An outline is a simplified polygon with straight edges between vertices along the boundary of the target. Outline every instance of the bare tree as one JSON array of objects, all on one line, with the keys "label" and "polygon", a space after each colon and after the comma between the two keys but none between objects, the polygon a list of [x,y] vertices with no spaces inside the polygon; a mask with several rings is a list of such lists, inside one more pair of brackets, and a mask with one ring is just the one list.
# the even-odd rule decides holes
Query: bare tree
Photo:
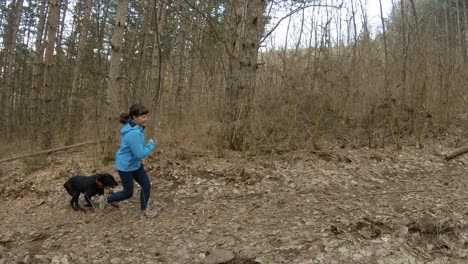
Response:
[{"label": "bare tree", "polygon": [[189,33],[189,25],[190,21],[187,18],[191,16],[191,15],[182,4],[178,3],[177,5],[181,14],[179,30],[177,36],[177,45],[175,46],[176,50],[172,53],[173,57],[172,62],[174,63],[173,67],[174,69],[173,86],[172,90],[176,92],[173,98],[174,102],[172,108],[174,110],[175,116],[174,121],[180,121],[183,110],[185,107],[186,100],[185,96],[187,92],[186,89],[187,89],[185,81],[186,75],[186,67],[187,61],[186,57],[187,49],[187,36]]},{"label": "bare tree", "polygon": [[100,69],[103,63],[103,57],[105,57],[102,50],[103,50],[104,46],[104,38],[106,33],[107,27],[106,25],[108,17],[110,6],[109,8],[110,2],[110,0],[105,0],[107,1],[97,1],[98,7],[98,11],[102,10],[103,14],[100,22],[98,18],[96,18],[96,23],[98,26],[98,38],[96,47],[97,49],[98,63],[98,67],[99,65]]},{"label": "bare tree", "polygon": [[5,41],[5,51],[3,55],[2,65],[3,67],[2,86],[1,103],[1,108],[3,111],[2,117],[1,119],[3,124],[6,129],[8,139],[10,136],[12,121],[10,116],[11,110],[13,106],[12,95],[12,87],[13,74],[15,63],[15,48],[17,41],[20,18],[24,0],[17,0],[11,4],[15,7],[11,10],[10,17],[8,23],[8,28],[7,35]]},{"label": "bare tree", "polygon": [[116,118],[123,109],[119,95],[120,90],[121,70],[122,51],[124,38],[126,19],[128,8],[128,0],[119,0],[116,20],[111,41],[111,53],[109,73],[105,101],[105,106],[106,124],[105,131],[106,135],[105,139],[106,141],[104,153],[105,157],[111,159],[114,155],[116,147],[117,132],[117,122]]},{"label": "bare tree", "polygon": [[459,37],[463,39],[462,44],[463,54],[466,62],[467,60],[468,62],[468,4],[466,1],[462,1],[463,5],[462,7],[463,11],[463,35]]},{"label": "bare tree", "polygon": [[379,0],[380,8],[380,16],[381,20],[384,50],[385,59],[384,64],[384,81],[385,99],[390,106],[390,112],[388,118],[388,123],[393,141],[398,148],[401,147],[400,142],[400,136],[399,125],[397,122],[397,126],[395,129],[395,121],[399,122],[399,117],[395,115],[399,109],[395,109],[395,101],[391,97],[389,89],[390,82],[389,75],[389,54],[388,49],[387,34],[385,22],[383,14],[382,1],[383,0]]},{"label": "bare tree", "polygon": [[154,16],[155,22],[155,31],[153,43],[152,57],[151,64],[150,77],[151,81],[150,81],[153,92],[151,109],[154,109],[154,106],[159,102],[161,89],[162,75],[162,46],[161,48],[163,28],[165,21],[167,9],[167,5],[165,1],[159,1],[158,9],[155,9],[156,15]]},{"label": "bare tree", "polygon": [[138,59],[136,67],[136,81],[138,93],[138,98],[140,102],[144,102],[147,106],[148,99],[150,98],[149,92],[148,85],[149,64],[151,63],[151,59],[149,55],[151,48],[151,41],[150,37],[151,27],[154,21],[153,16],[155,15],[156,1],[150,1],[145,2],[145,8],[143,26],[140,36],[139,46],[138,51]]},{"label": "bare tree", "polygon": [[226,81],[226,99],[224,121],[227,130],[226,134],[229,146],[232,149],[239,150],[245,148],[244,141],[245,137],[249,131],[249,123],[251,117],[252,101],[254,93],[256,79],[257,59],[260,38],[264,28],[263,14],[265,9],[265,4],[264,0],[230,0],[226,8],[226,50],[229,57],[228,62]]},{"label": "bare tree", "polygon": [[47,43],[45,49],[45,58],[44,63],[45,67],[44,72],[44,76],[42,89],[43,93],[43,99],[41,115],[42,133],[43,134],[42,141],[42,149],[48,149],[52,147],[52,141],[54,133],[55,112],[53,99],[55,85],[54,84],[54,47],[56,42],[57,30],[59,24],[60,8],[61,0],[51,0],[50,3],[49,13],[47,21],[48,30],[47,39]]},{"label": "bare tree", "polygon": [[64,52],[62,47],[64,31],[65,27],[67,13],[68,7],[68,0],[62,0],[61,7],[62,10],[60,11],[62,12],[61,16],[59,29],[58,34],[56,40],[57,41],[56,48],[57,53],[59,56],[63,56]]},{"label": "bare tree", "polygon": [[[41,104],[40,97],[43,81],[44,59],[43,55],[44,49],[44,43],[43,38],[45,27],[46,16],[47,12],[46,11],[48,4],[48,0],[42,0],[41,3],[37,28],[37,33],[35,43],[35,50],[33,66],[32,73],[31,97],[30,112],[30,127],[36,128],[40,127],[40,114]],[[32,142],[37,143],[38,137],[37,133],[30,133],[30,138]],[[28,130],[32,132],[34,130]]]},{"label": "bare tree", "polygon": [[74,67],[73,74],[73,79],[71,91],[69,97],[67,116],[68,116],[67,123],[68,136],[67,140],[67,144],[69,145],[73,144],[78,134],[78,122],[82,121],[79,115],[79,105],[83,104],[77,100],[79,97],[79,87],[81,83],[81,77],[85,53],[85,51],[88,33],[89,21],[92,5],[92,0],[86,0],[83,17],[82,16],[80,27],[80,35],[78,43],[77,56],[76,63]]}]

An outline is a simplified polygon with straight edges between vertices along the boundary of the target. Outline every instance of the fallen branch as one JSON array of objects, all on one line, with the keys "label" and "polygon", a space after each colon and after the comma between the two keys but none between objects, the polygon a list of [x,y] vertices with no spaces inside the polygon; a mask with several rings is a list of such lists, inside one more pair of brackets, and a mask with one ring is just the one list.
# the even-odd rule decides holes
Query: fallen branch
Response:
[{"label": "fallen branch", "polygon": [[461,147],[455,150],[451,153],[445,156],[445,159],[448,160],[452,159],[458,156],[468,152],[468,144],[467,146]]},{"label": "fallen branch", "polygon": [[57,148],[51,149],[29,154],[19,156],[0,160],[0,163],[11,161],[28,157],[39,156],[37,155],[49,154],[51,153],[69,149],[74,148],[80,147],[82,146],[96,144],[100,142],[101,141],[91,141],[93,142],[88,142],[71,145]]}]

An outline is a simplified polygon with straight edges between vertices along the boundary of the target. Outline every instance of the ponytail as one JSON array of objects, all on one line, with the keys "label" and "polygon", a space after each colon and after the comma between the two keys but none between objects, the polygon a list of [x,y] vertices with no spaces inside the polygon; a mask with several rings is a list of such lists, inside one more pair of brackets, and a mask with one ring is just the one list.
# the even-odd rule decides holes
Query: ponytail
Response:
[{"label": "ponytail", "polygon": [[130,121],[131,117],[132,116],[128,113],[124,113],[120,114],[120,123],[124,124],[124,125],[128,123]]}]

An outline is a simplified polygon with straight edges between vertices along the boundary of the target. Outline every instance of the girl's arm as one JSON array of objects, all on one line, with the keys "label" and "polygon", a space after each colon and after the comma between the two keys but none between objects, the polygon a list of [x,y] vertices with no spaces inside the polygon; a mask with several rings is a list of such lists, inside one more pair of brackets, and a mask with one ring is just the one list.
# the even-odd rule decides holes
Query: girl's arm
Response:
[{"label": "girl's arm", "polygon": [[141,134],[140,136],[136,131],[128,135],[127,142],[129,146],[134,157],[138,159],[142,159],[149,155],[152,150],[155,146],[155,144],[151,139],[144,147],[144,138]]}]

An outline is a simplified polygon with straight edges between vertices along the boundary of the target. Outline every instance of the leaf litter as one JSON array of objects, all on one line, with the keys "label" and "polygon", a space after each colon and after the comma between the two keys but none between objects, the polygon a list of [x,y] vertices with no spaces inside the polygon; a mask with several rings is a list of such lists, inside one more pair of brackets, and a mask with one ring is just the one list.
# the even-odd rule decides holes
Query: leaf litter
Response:
[{"label": "leaf litter", "polygon": [[138,216],[139,190],[135,191],[134,197],[121,203],[119,208],[91,209],[83,213],[73,212],[69,206],[69,198],[63,188],[63,183],[68,177],[78,174],[90,175],[99,171],[110,172],[117,177],[114,168],[98,166],[88,149],[51,155],[45,168],[30,172],[23,169],[25,165],[20,161],[13,161],[0,167],[2,182],[0,189],[0,216],[3,220],[0,229],[0,263],[193,263],[448,263],[468,263],[467,163],[467,155],[445,163],[440,154],[440,145],[423,149],[407,147],[397,151],[391,147],[376,149],[365,148],[353,149],[331,148],[325,152],[286,152],[275,155],[228,153],[221,157],[213,153],[183,149],[163,150],[144,162],[153,184],[152,205],[160,214],[154,219],[140,220]]}]

